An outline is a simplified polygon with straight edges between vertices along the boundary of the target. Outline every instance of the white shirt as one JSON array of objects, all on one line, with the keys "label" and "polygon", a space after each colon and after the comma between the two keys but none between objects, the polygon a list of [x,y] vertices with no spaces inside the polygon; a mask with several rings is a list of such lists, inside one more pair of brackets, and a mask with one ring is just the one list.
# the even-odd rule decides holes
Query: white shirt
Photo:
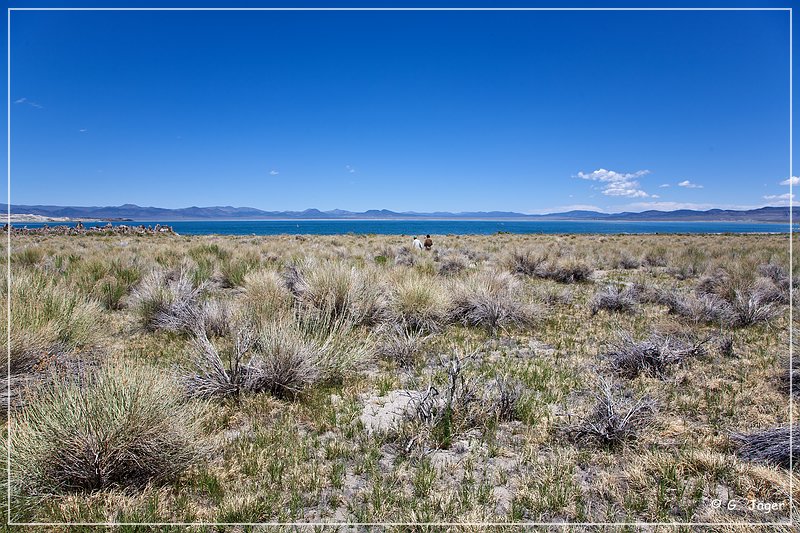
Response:
[{"label": "white shirt", "polygon": [[423,247],[422,243],[419,239],[415,238],[413,241],[413,246],[418,249],[422,249]]}]

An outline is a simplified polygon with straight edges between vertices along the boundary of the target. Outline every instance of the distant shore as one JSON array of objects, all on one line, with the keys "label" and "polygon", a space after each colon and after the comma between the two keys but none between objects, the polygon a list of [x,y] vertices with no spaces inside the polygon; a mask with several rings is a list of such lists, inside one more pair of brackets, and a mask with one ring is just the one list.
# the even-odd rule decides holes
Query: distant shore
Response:
[{"label": "distant shore", "polygon": [[22,223],[26,222],[33,223],[68,223],[87,222],[91,223],[106,222],[118,222],[129,221],[129,219],[113,218],[84,218],[58,217],[29,214],[11,214],[9,218],[7,215],[6,220],[12,223]]}]

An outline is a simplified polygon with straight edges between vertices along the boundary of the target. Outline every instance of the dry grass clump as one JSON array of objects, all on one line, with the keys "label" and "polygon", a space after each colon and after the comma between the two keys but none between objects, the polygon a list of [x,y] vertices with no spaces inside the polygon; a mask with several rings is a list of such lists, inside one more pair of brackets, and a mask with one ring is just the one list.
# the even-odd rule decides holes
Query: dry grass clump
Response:
[{"label": "dry grass clump", "polygon": [[452,321],[468,326],[481,327],[494,332],[500,328],[529,325],[536,319],[537,311],[534,307],[526,302],[523,286],[518,279],[505,272],[481,271],[453,284],[450,317]]},{"label": "dry grass clump", "polygon": [[195,286],[186,271],[181,268],[174,277],[162,270],[154,270],[146,276],[132,294],[132,306],[144,327],[149,330],[186,331],[191,331],[201,327],[200,298],[205,289],[205,285]]},{"label": "dry grass clump", "polygon": [[628,333],[621,333],[611,349],[605,356],[609,358],[612,369],[621,376],[632,378],[643,372],[660,377],[664,376],[672,366],[681,364],[688,358],[705,356],[706,350],[704,346],[708,339],[699,342],[687,336],[679,337],[657,333],[653,334],[646,340],[638,342]]},{"label": "dry grass clump", "polygon": [[572,283],[585,282],[589,281],[594,270],[592,267],[583,261],[572,258],[558,260],[548,265],[548,268],[542,277],[562,283]]},{"label": "dry grass clump", "polygon": [[229,300],[220,298],[208,298],[200,304],[198,325],[208,334],[213,336],[222,337],[231,333],[232,324],[236,321],[236,310],[233,303]]},{"label": "dry grass clump", "polygon": [[724,269],[718,267],[700,280],[695,289],[698,303],[689,302],[677,305],[679,314],[686,315],[694,314],[697,320],[703,322],[718,322],[722,325],[733,327],[742,327],[761,322],[768,322],[780,314],[782,304],[789,304],[789,285],[788,276],[778,264],[761,264],[758,268],[759,277],[753,280],[751,272],[741,272],[734,276]]},{"label": "dry grass clump", "polygon": [[[0,292],[3,300],[11,298],[10,361],[12,374],[25,371],[38,361],[40,352],[50,350],[65,351],[98,343],[103,335],[104,316],[98,303],[85,297],[39,272],[19,271],[12,275],[9,294],[6,276],[0,282]],[[0,305],[0,322],[3,332],[2,341],[5,346],[8,310],[6,305]],[[0,365],[3,378],[7,370],[6,365]]]},{"label": "dry grass clump", "polygon": [[446,287],[437,279],[414,272],[410,272],[399,277],[392,285],[389,297],[389,309],[390,321],[406,329],[417,331],[436,332],[440,330],[446,321],[447,315],[448,298]]},{"label": "dry grass clump", "polygon": [[458,252],[449,251],[441,252],[437,250],[434,253],[434,260],[438,266],[437,274],[444,276],[454,276],[463,273],[469,267],[469,261],[466,256]]},{"label": "dry grass clump", "polygon": [[292,293],[287,289],[284,279],[277,272],[270,270],[260,270],[247,273],[244,280],[244,293],[241,301],[244,310],[255,321],[266,322],[287,314],[292,307],[293,303]]},{"label": "dry grass clump", "polygon": [[403,246],[397,248],[394,255],[394,259],[395,265],[402,266],[407,266],[409,267],[414,266],[417,261],[417,257],[414,251],[407,247]]},{"label": "dry grass clump", "polygon": [[244,392],[251,393],[267,392],[277,397],[291,399],[318,382],[340,377],[366,359],[371,349],[370,338],[364,339],[349,321],[329,319],[326,313],[297,320],[284,319],[263,325],[256,332],[248,326],[240,328],[232,345],[227,349],[219,350],[202,331],[195,336],[195,358],[194,369],[184,380],[188,395],[199,398],[214,398],[235,397]]},{"label": "dry grass clump", "polygon": [[553,280],[562,283],[572,283],[588,281],[591,277],[594,269],[583,261],[569,257],[551,258],[544,254],[535,252],[531,250],[515,250],[509,254],[504,261],[506,268],[515,274]]},{"label": "dry grass clump", "polygon": [[429,336],[422,333],[418,330],[408,329],[396,324],[388,328],[383,333],[377,345],[377,354],[381,357],[387,360],[396,362],[400,367],[409,367],[413,366],[422,350]]},{"label": "dry grass clump", "polygon": [[606,310],[612,312],[626,313],[631,314],[637,309],[638,293],[634,286],[628,286],[608,285],[595,293],[592,297],[589,303],[590,310],[593,316],[601,310]]},{"label": "dry grass clump", "polygon": [[168,481],[180,474],[201,456],[198,410],[183,402],[174,383],[153,369],[122,364],[108,364],[94,373],[78,376],[59,376],[37,390],[35,397],[15,416],[10,441],[11,464],[13,484],[22,494],[40,495],[93,491],[111,488],[140,487],[148,483]]},{"label": "dry grass clump", "polygon": [[[779,427],[751,433],[735,433],[731,435],[731,439],[738,444],[738,454],[745,459],[777,465],[786,468],[790,467],[790,457],[793,468],[797,468],[800,460],[800,431],[797,424],[794,424],[791,432],[789,427]],[[791,433],[791,447],[790,444],[790,433]]]},{"label": "dry grass clump", "polygon": [[656,405],[653,400],[645,396],[634,398],[631,393],[614,386],[611,382],[601,378],[598,384],[598,389],[595,395],[595,404],[593,408],[577,427],[572,429],[573,438],[579,441],[589,442],[607,446],[615,446],[636,438],[641,431],[651,425],[653,416],[656,412]]},{"label": "dry grass clump", "polygon": [[627,270],[639,268],[643,263],[642,259],[633,255],[625,251],[621,251],[615,259],[613,265],[615,268]]},{"label": "dry grass clump", "polygon": [[261,330],[252,347],[252,357],[248,365],[245,387],[250,392],[267,392],[279,398],[291,399],[319,381],[323,374],[322,364],[325,354],[325,347],[306,338],[299,329],[289,324],[274,323]]},{"label": "dry grass clump", "polygon": [[184,377],[184,386],[189,396],[202,399],[233,397],[237,397],[244,388],[249,370],[245,360],[248,356],[254,340],[252,331],[246,327],[240,329],[232,346],[227,350],[221,352],[210,340],[204,331],[197,331],[194,340],[194,346],[196,353],[194,360],[194,371]]},{"label": "dry grass clump", "polygon": [[539,277],[545,277],[547,261],[547,256],[543,254],[534,252],[533,250],[514,250],[504,259],[505,267],[512,273],[526,276]]},{"label": "dry grass clump", "polygon": [[288,290],[293,294],[299,307],[305,309],[325,310],[331,313],[333,318],[345,317],[358,325],[376,325],[387,317],[388,304],[385,290],[380,280],[378,272],[371,268],[356,269],[338,261],[319,265],[311,260],[288,266],[284,274],[284,281]]}]

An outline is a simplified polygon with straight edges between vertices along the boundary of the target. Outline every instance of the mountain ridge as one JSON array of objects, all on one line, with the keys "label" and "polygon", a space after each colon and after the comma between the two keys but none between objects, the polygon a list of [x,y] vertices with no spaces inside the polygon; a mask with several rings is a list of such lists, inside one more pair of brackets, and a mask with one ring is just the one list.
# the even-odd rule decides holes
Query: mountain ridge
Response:
[{"label": "mountain ridge", "polygon": [[[337,209],[324,211],[311,207],[302,211],[267,211],[251,207],[213,206],[203,207],[193,206],[185,208],[172,209],[126,203],[119,206],[65,206],[43,205],[11,205],[11,214],[27,214],[51,217],[85,218],[109,220],[164,221],[191,220],[251,220],[290,219],[303,220],[326,219],[372,219],[379,220],[402,219],[473,219],[493,220],[500,219],[533,220],[680,221],[726,221],[789,222],[789,208],[769,206],[750,210],[726,210],[722,209],[698,210],[683,209],[670,211],[652,210],[637,212],[606,213],[587,210],[575,210],[544,214],[526,214],[509,211],[429,212],[418,212],[412,211],[398,212],[385,209],[375,209],[359,212]],[[793,217],[800,217],[800,207],[794,206]],[[7,204],[0,204],[3,211],[8,209]]]}]

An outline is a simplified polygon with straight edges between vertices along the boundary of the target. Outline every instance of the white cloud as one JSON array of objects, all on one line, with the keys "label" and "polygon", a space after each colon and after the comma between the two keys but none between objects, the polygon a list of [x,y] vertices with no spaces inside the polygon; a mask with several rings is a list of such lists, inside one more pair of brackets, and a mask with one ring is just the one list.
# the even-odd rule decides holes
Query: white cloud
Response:
[{"label": "white cloud", "polygon": [[350,173],[355,173],[355,168],[350,165],[345,165],[345,169]]},{"label": "white cloud", "polygon": [[651,198],[655,198],[656,199],[660,198],[660,195],[654,194],[650,195]]},{"label": "white cloud", "polygon": [[782,194],[769,194],[764,196],[764,200],[770,201],[770,204],[789,205],[789,201],[794,200],[794,195],[787,192],[788,193]]},{"label": "white cloud", "polygon": [[685,180],[677,184],[680,187],[695,189],[703,188],[703,185],[696,184],[689,181],[689,180]]},{"label": "white cloud", "polygon": [[780,181],[780,185],[791,185],[795,186],[796,185],[800,185],[800,177],[796,176],[793,176],[781,182]]},{"label": "white cloud", "polygon": [[268,173],[273,176],[280,174],[278,173],[280,172],[274,169],[273,169]]},{"label": "white cloud", "polygon": [[79,132],[82,133],[87,133],[88,131],[88,129],[84,128],[79,129]]},{"label": "white cloud", "polygon": [[35,102],[29,101],[26,97],[22,97],[14,102],[16,104],[27,104],[35,108],[37,108],[41,109],[43,106]]},{"label": "white cloud", "polygon": [[659,188],[666,188],[670,187],[670,184],[666,183],[659,185]]},{"label": "white cloud", "polygon": [[578,172],[577,177],[581,179],[600,182],[604,184],[602,191],[604,195],[636,198],[637,197],[650,197],[645,191],[641,190],[637,179],[648,174],[649,170],[642,170],[632,173],[621,173],[601,168],[590,173]]},{"label": "white cloud", "polygon": [[699,210],[719,209],[742,210],[754,209],[759,207],[763,207],[763,204],[755,205],[741,205],[723,204],[701,203],[685,202],[663,201],[655,202],[635,202],[630,204],[614,207],[613,211],[628,210],[634,211],[647,210],[663,210],[667,211],[684,209]]}]

